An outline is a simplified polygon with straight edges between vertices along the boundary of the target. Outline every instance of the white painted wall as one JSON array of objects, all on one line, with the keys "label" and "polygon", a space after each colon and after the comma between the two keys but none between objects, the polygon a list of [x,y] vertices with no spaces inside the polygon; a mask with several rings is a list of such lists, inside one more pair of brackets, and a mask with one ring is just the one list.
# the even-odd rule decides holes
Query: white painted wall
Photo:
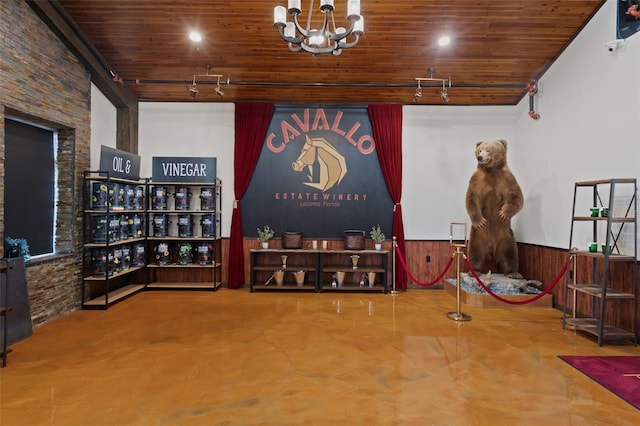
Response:
[{"label": "white painted wall", "polygon": [[[450,238],[450,222],[469,222],[465,207],[465,195],[469,179],[476,167],[475,146],[477,141],[503,139],[509,141],[508,156],[512,157],[518,153],[514,139],[515,107],[465,107],[443,106],[418,106],[410,105],[403,108],[403,188],[402,205],[406,239],[415,240],[446,240]],[[455,97],[453,88],[449,93]]]},{"label": "white painted wall", "polygon": [[[623,49],[613,52],[607,51],[606,42],[616,38],[616,1],[608,1],[591,21],[541,79],[534,109],[542,116],[537,122],[528,117],[528,96],[520,104],[515,128],[517,147],[511,154],[511,167],[517,175],[525,196],[525,208],[515,219],[514,230],[519,241],[555,247],[568,247],[574,184],[578,181],[622,177],[640,178],[640,91],[636,80],[640,73],[640,33],[630,37]],[[626,244],[633,250],[632,240],[627,239]]]},{"label": "white painted wall", "polygon": [[[463,204],[468,180],[475,168],[474,151],[477,140],[507,139],[509,163],[523,190],[525,201],[524,210],[514,218],[513,225],[517,241],[566,249],[568,241],[574,181],[616,177],[640,177],[640,86],[637,81],[640,74],[640,34],[628,38],[625,48],[610,54],[604,44],[615,37],[616,1],[608,1],[539,82],[535,108],[542,118],[534,122],[528,115],[529,100],[526,95],[516,107],[405,106],[403,112],[403,212],[407,239],[432,240],[448,240],[450,222],[469,221]],[[229,236],[233,196],[234,105],[225,103],[144,103],[140,103],[139,153],[142,157],[141,176],[150,176],[152,156],[214,156],[218,158],[218,175],[223,181],[223,236]],[[94,135],[92,126],[92,157],[110,137],[116,124]],[[455,87],[450,90],[451,97],[455,97]]]},{"label": "white painted wall", "polygon": [[91,84],[91,143],[90,164],[91,170],[98,170],[100,165],[100,146],[104,145],[109,147],[116,148],[117,116],[117,110],[104,95],[95,85]]},{"label": "white painted wall", "polygon": [[222,180],[222,224],[221,233],[225,238],[230,235],[231,218],[234,196],[233,186],[234,150],[234,105],[230,103],[139,103],[139,154],[141,158],[141,176],[150,177],[152,173],[152,157],[172,156],[217,157],[217,176]]}]

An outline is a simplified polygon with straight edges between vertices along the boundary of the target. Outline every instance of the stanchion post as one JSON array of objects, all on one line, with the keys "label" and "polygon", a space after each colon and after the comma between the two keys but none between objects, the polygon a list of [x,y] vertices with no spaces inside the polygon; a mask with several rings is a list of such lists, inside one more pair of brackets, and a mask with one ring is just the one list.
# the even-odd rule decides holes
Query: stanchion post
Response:
[{"label": "stanchion post", "polygon": [[[464,254],[465,253],[461,250],[467,246],[467,232],[466,223],[451,222],[450,225],[450,243],[452,247],[455,247],[454,255],[456,256],[456,277],[457,281],[456,290],[456,311],[447,313],[448,318],[455,321],[470,321],[472,316],[461,312],[461,259]],[[454,242],[454,226],[464,226],[464,237],[462,243]]]},{"label": "stanchion post", "polygon": [[398,294],[402,292],[397,290],[396,289],[396,257],[397,237],[393,235],[392,242],[392,287],[391,294]]}]

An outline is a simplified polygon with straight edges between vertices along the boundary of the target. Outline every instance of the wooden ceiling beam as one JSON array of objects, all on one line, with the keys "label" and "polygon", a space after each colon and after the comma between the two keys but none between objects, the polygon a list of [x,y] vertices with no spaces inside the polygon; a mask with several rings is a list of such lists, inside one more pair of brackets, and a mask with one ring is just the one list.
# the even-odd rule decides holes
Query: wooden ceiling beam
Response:
[{"label": "wooden ceiling beam", "polygon": [[121,83],[113,80],[117,76],[107,62],[86,38],[73,22],[57,0],[27,0],[28,4],[40,18],[87,68],[91,74],[92,83],[98,88],[117,109],[117,137],[116,144],[118,148],[133,153],[137,153],[138,139],[138,100],[132,91]]}]

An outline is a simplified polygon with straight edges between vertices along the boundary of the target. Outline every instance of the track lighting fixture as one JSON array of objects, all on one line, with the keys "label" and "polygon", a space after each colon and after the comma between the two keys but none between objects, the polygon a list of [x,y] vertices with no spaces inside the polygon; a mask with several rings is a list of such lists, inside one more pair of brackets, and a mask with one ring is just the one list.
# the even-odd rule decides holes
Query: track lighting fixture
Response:
[{"label": "track lighting fixture", "polygon": [[[190,98],[194,98],[198,95],[198,90],[196,85],[196,81],[197,77],[201,77],[201,81],[209,81],[217,78],[216,86],[214,91],[218,96],[223,97],[224,93],[221,89],[221,78],[224,77],[220,74],[209,74],[211,67],[209,64],[205,65],[206,70],[205,74],[193,75],[193,80],[189,92]],[[228,76],[226,83],[228,86],[230,83],[230,76]]]},{"label": "track lighting fixture", "polygon": [[429,77],[418,77],[414,79],[417,81],[417,88],[414,97],[414,102],[417,102],[420,98],[422,94],[421,83],[426,81],[437,82],[442,82],[442,89],[440,93],[440,97],[443,103],[449,103],[449,97],[447,87],[451,88],[451,76],[447,79],[436,78],[432,77],[435,72],[435,67],[429,67],[428,71],[430,75]]}]

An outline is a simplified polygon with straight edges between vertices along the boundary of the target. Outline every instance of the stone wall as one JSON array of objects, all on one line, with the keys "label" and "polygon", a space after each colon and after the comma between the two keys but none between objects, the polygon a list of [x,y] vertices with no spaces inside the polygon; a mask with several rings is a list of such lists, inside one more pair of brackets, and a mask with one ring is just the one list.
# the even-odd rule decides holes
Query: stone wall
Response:
[{"label": "stone wall", "polygon": [[[79,308],[81,303],[81,204],[82,174],[90,165],[90,98],[91,82],[89,72],[34,12],[24,0],[1,0],[0,5],[0,55],[2,62],[0,69],[0,176],[4,176],[4,118],[10,116],[58,130],[58,197],[59,201],[56,228],[56,254],[45,259],[33,259],[27,265],[27,279],[33,324],[38,325]],[[4,182],[0,178],[0,236],[4,241]]]}]

